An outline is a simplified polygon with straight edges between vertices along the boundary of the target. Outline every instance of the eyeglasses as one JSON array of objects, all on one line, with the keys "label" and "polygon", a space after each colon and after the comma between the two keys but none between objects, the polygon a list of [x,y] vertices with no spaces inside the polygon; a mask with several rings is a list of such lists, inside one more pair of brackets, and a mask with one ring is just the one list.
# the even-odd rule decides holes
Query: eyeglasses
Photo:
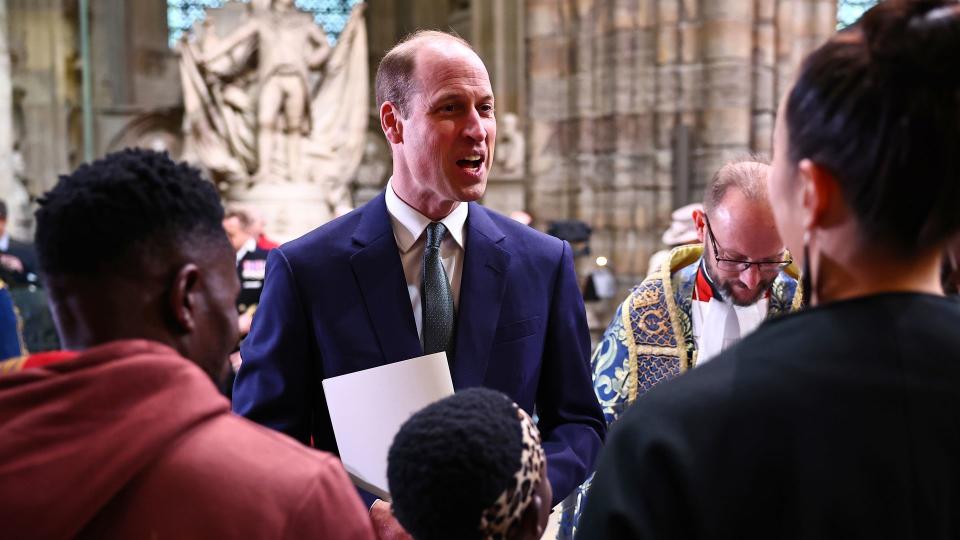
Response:
[{"label": "eyeglasses", "polygon": [[719,256],[721,249],[716,240],[712,228],[706,214],[704,214],[707,230],[713,249],[713,254],[719,269],[732,272],[743,272],[747,270],[752,266],[756,266],[759,272],[764,273],[773,273],[778,272],[783,269],[792,264],[793,260],[789,257],[783,260],[775,261],[753,261],[723,258]]}]

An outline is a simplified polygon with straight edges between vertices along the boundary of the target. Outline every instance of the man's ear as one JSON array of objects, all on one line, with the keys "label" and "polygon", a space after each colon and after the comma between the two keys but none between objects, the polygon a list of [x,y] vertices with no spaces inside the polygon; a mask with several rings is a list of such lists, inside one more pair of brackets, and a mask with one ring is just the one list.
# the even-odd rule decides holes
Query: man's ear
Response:
[{"label": "man's ear", "polygon": [[808,159],[802,159],[798,165],[799,179],[801,183],[801,202],[805,214],[804,227],[806,231],[814,227],[824,228],[832,224],[837,217],[834,212],[840,202],[841,204],[839,186],[835,178],[828,170]]},{"label": "man's ear", "polygon": [[705,228],[706,224],[705,213],[700,209],[696,209],[692,211],[692,216],[697,232],[698,239],[700,243],[705,243]]},{"label": "man's ear", "polygon": [[392,102],[386,101],[380,106],[380,117],[382,129],[386,137],[391,144],[399,144],[403,142],[403,131],[402,118],[398,109]]},{"label": "man's ear", "polygon": [[168,294],[168,310],[177,329],[183,333],[193,333],[196,329],[196,317],[197,297],[199,285],[199,268],[193,263],[187,263],[177,271]]},{"label": "man's ear", "polygon": [[510,540],[538,540],[543,536],[545,529],[545,524],[540,523],[540,517],[542,514],[544,502],[539,494],[534,494],[531,502],[521,515],[520,522],[520,533],[518,537]]}]

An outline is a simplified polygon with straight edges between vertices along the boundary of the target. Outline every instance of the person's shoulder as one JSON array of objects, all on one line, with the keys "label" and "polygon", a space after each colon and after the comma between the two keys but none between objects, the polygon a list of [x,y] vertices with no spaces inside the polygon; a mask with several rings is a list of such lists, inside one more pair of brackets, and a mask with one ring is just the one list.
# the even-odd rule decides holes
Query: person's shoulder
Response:
[{"label": "person's shoulder", "polygon": [[[556,259],[563,253],[563,241],[488,208],[478,204],[471,204],[470,212],[481,212],[504,237],[504,243],[510,252],[521,252],[527,255],[538,256],[545,256]],[[482,234],[490,234],[485,229]]]},{"label": "person's shoulder", "polygon": [[[319,479],[323,484],[329,481],[344,489],[351,488],[338,459],[331,454],[311,449],[286,436],[229,413],[224,413],[191,431],[159,461],[154,473],[195,485],[192,490],[226,501],[234,499],[235,494],[250,490],[257,492],[258,496],[283,504],[299,505],[303,494],[311,490]],[[205,473],[221,480],[217,482],[199,483],[194,476],[198,466],[205,468]],[[233,501],[244,507],[247,501]]]},{"label": "person's shoulder", "polygon": [[375,211],[371,208],[373,201],[366,204],[328,222],[297,238],[285,243],[274,249],[292,264],[322,264],[326,262],[340,261],[341,258],[350,256],[357,250],[352,238],[362,222],[365,212]]},{"label": "person's shoulder", "polygon": [[299,237],[283,244],[278,248],[287,254],[293,254],[314,249],[318,246],[327,245],[345,239],[349,241],[351,235],[356,228],[366,208],[366,204],[344,215],[327,222]]},{"label": "person's shoulder", "polygon": [[[195,526],[213,536],[233,537],[239,529],[250,537],[310,537],[327,534],[333,537],[372,538],[368,517],[356,490],[350,482],[339,460],[331,454],[308,448],[290,438],[226,412],[197,426],[182,436],[128,486],[126,506],[132,512],[168,516],[183,526]],[[168,501],[165,509],[157,510],[153,507],[158,500]]]},{"label": "person's shoulder", "polygon": [[631,288],[627,296],[621,304],[621,309],[625,308],[632,312],[644,312],[655,309],[656,310],[664,309],[666,307],[664,303],[665,296],[663,279],[660,273],[655,272],[648,275],[639,283]]}]

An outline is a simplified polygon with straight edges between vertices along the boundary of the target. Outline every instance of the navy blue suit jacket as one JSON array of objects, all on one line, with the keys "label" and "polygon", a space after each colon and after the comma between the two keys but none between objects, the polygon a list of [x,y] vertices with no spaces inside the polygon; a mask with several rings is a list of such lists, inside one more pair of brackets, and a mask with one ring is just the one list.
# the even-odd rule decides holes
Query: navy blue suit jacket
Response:
[{"label": "navy blue suit jacket", "polygon": [[[402,265],[383,194],[364,206],[270,252],[264,288],[251,332],[240,347],[243,362],[233,390],[234,411],[248,418],[327,451],[337,451],[321,383],[323,379],[423,355]],[[556,504],[572,491],[592,470],[605,434],[605,423],[591,384],[589,365],[589,338],[582,298],[576,282],[570,245],[470,202],[465,235],[466,247],[459,299],[452,378],[455,389],[483,386],[504,392],[529,413],[537,412]]]}]

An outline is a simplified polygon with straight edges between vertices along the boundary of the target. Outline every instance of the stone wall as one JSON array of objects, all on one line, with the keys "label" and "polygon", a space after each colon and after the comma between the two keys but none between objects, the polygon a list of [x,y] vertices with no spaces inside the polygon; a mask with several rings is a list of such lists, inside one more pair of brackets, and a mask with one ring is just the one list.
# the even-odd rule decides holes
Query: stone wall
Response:
[{"label": "stone wall", "polygon": [[[769,153],[776,106],[802,56],[833,33],[835,25],[835,0],[526,0],[526,60],[528,71],[529,208],[540,226],[553,219],[581,219],[593,227],[592,254],[607,256],[622,293],[644,276],[649,256],[661,247],[659,237],[668,224],[671,209],[700,199],[704,184],[718,166],[731,157],[750,152]],[[579,262],[581,275],[591,270],[592,256]],[[605,322],[614,301],[600,307],[598,316]]]}]

